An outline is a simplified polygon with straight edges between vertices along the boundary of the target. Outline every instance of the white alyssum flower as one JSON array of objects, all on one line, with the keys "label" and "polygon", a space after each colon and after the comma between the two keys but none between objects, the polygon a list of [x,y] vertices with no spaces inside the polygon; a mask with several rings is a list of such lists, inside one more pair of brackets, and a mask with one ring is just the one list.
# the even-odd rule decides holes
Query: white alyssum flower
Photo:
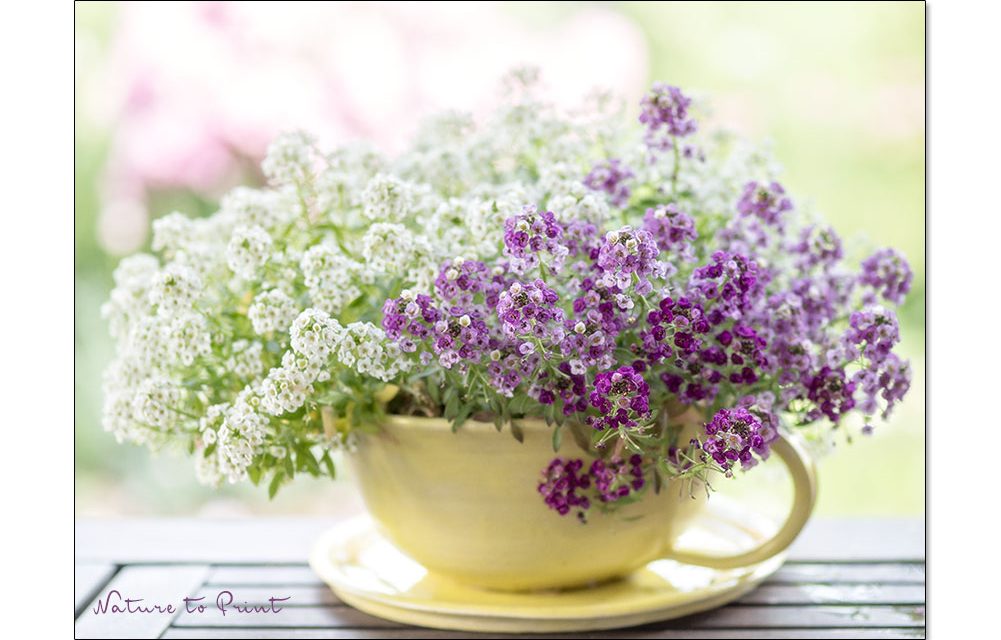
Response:
[{"label": "white alyssum flower", "polygon": [[165,378],[159,377],[145,379],[139,384],[132,402],[132,409],[133,417],[136,421],[165,430],[169,430],[175,427],[176,415],[180,412],[184,399],[184,391],[173,382]]},{"label": "white alyssum flower", "polygon": [[194,455],[195,461],[195,475],[197,480],[204,485],[214,487],[218,487],[221,483],[223,478],[223,474],[220,468],[220,459],[218,451],[208,456],[204,455],[204,449],[197,449]]},{"label": "white alyssum flower", "polygon": [[226,362],[226,369],[240,379],[251,380],[255,378],[263,371],[263,345],[260,341],[240,339],[233,343],[231,353]]},{"label": "white alyssum flower", "polygon": [[266,413],[277,416],[296,411],[303,406],[314,392],[314,383],[329,380],[330,374],[326,367],[327,359],[316,355],[312,357],[288,350],[283,356],[281,366],[271,369],[261,384],[260,392],[261,407]]},{"label": "white alyssum flower", "polygon": [[563,220],[580,220],[592,223],[600,227],[610,215],[610,211],[607,199],[595,193],[591,192],[580,196],[568,195],[560,195],[551,198],[546,207],[553,211],[557,218]]},{"label": "white alyssum flower", "polygon": [[401,222],[412,212],[418,201],[418,190],[413,184],[401,180],[391,175],[380,173],[370,180],[362,193],[363,213],[368,220],[375,222]]},{"label": "white alyssum flower", "polygon": [[296,303],[290,296],[280,289],[270,289],[255,296],[247,311],[247,315],[256,334],[262,336],[274,333],[285,333],[299,312]]},{"label": "white alyssum flower", "polygon": [[145,371],[144,367],[127,357],[118,357],[103,372],[103,408],[102,425],[105,430],[114,434],[119,442],[133,442],[143,444],[150,442],[152,433],[148,425],[137,423],[133,417],[132,403]]},{"label": "white alyssum flower", "polygon": [[258,271],[267,261],[272,249],[272,240],[269,234],[262,228],[258,226],[239,226],[235,230],[227,246],[226,254],[228,267],[236,274],[248,279],[254,278]]},{"label": "white alyssum flower", "polygon": [[300,266],[312,305],[331,314],[337,314],[360,295],[361,291],[357,284],[365,280],[362,265],[343,255],[333,247],[327,244],[321,244],[312,247],[305,252],[300,262]]},{"label": "white alyssum flower", "polygon": [[326,166],[318,170],[314,183],[317,209],[329,219],[338,223],[353,225],[361,222],[363,217],[354,214],[362,209],[365,189],[373,177],[388,170],[387,164],[384,158],[369,146],[355,144],[340,148],[326,156]]},{"label": "white alyssum flower", "polygon": [[315,139],[311,134],[300,131],[293,131],[281,134],[272,142],[268,149],[262,165],[262,169],[266,177],[273,183],[278,185],[299,184],[306,182],[313,171]]},{"label": "white alyssum flower", "polygon": [[291,339],[290,344],[295,353],[304,357],[311,363],[319,367],[325,366],[328,360],[333,353],[343,332],[343,328],[338,321],[322,310],[308,309],[296,318],[290,331]]},{"label": "white alyssum flower", "polygon": [[153,221],[152,226],[152,250],[171,254],[181,249],[192,240],[194,233],[194,225],[192,219],[179,212],[175,211]]},{"label": "white alyssum flower", "polygon": [[384,275],[397,276],[403,275],[405,279],[414,282],[419,289],[428,289],[436,274],[437,264],[434,252],[426,237],[409,230],[401,224],[389,223],[375,223],[370,226],[362,239],[362,253],[365,257],[367,266],[375,273]]},{"label": "white alyssum flower", "polygon": [[217,435],[216,433],[221,427],[225,419],[226,413],[231,405],[225,402],[206,406],[205,413],[199,421],[199,429],[204,439],[209,432],[213,434],[211,437],[214,441]]},{"label": "white alyssum flower", "polygon": [[254,456],[264,447],[266,439],[271,433],[268,420],[255,409],[256,394],[250,389],[246,388],[239,393],[231,406],[226,407],[222,422],[218,429],[217,435],[215,461],[208,463],[204,472],[217,482],[224,476],[231,484],[246,478],[248,468],[253,461]]},{"label": "white alyssum flower", "polygon": [[169,315],[182,311],[187,311],[194,307],[202,291],[203,283],[201,279],[193,269],[184,265],[174,263],[161,270],[153,277],[148,296],[151,304],[155,306],[161,315]]},{"label": "white alyssum flower", "polygon": [[402,371],[409,361],[403,359],[398,345],[387,340],[383,330],[370,323],[356,322],[348,325],[340,335],[337,347],[337,359],[343,364],[353,368],[363,374],[385,381],[391,380]]},{"label": "white alyssum flower", "polygon": [[192,367],[199,358],[207,356],[211,353],[211,334],[207,321],[202,314],[191,312],[184,312],[172,317],[169,321],[161,324],[160,329],[161,333],[160,342],[163,350],[160,356],[161,360],[168,364],[177,364],[184,367]]},{"label": "white alyssum flower", "polygon": [[272,232],[281,230],[292,222],[301,211],[293,190],[288,189],[272,190],[262,190],[243,187],[238,187],[222,198],[220,216],[229,220],[233,225],[256,226]]},{"label": "white alyssum flower", "polygon": [[146,300],[150,285],[160,266],[159,261],[153,256],[146,254],[138,254],[123,259],[115,270],[113,276],[115,286],[110,295],[110,299],[101,307],[102,316],[109,321],[109,330],[112,336],[119,339],[125,339],[129,331],[130,323],[136,321],[147,313]]}]

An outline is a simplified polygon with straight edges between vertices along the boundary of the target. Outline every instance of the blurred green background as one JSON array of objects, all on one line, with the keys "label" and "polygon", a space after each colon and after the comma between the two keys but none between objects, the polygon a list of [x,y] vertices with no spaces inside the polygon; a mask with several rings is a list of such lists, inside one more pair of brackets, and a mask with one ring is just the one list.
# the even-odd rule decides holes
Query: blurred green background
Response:
[{"label": "blurred green background", "polygon": [[[911,391],[890,422],[848,446],[839,439],[835,454],[820,460],[820,515],[915,515],[924,513],[925,330],[924,131],[924,3],[849,3],[733,3],[615,3],[503,4],[491,7],[509,27],[541,39],[584,14],[606,22],[645,58],[637,62],[644,83],[662,79],[706,95],[714,105],[713,119],[757,140],[769,140],[786,173],[784,182],[797,201],[822,213],[847,239],[899,248],[909,258],[915,273],[913,290],[901,312],[904,355],[912,360],[914,375]],[[122,80],[116,74],[137,73],[129,41],[133,7],[111,3],[78,3],[76,25],[76,395],[75,399],[76,505],[77,515],[146,514],[326,513],[336,500],[355,501],[350,483],[302,479],[269,503],[263,490],[239,486],[213,491],[196,484],[190,460],[153,455],[132,445],[120,446],[100,427],[100,376],[112,348],[99,310],[111,287],[111,273],[123,248],[122,233],[141,247],[149,218],[109,217],[109,166],[132,168],[134,159],[121,151],[133,133],[149,128],[117,105],[107,106],[107,83]],[[142,183],[141,201],[152,218],[177,208],[196,215],[210,212],[220,191],[238,181],[257,179],[243,157],[212,186],[176,184],[155,176]],[[200,18],[234,28],[212,3],[194,6]],[[143,101],[134,87],[124,89],[124,105]],[[574,46],[599,48],[619,45],[592,39]],[[156,77],[157,70],[138,67],[138,73]]]}]

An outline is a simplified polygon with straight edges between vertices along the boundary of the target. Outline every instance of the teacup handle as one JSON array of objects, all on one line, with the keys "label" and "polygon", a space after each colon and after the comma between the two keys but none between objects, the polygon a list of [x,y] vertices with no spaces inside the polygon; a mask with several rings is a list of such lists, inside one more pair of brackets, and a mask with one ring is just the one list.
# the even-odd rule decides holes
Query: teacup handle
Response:
[{"label": "teacup handle", "polygon": [[664,553],[663,557],[683,563],[719,569],[729,569],[742,567],[762,562],[784,551],[796,538],[810,517],[816,498],[816,477],[814,464],[810,457],[797,442],[785,436],[781,436],[771,444],[771,450],[781,459],[788,469],[794,485],[794,494],[792,508],[785,522],[775,535],[751,550],[733,555],[720,556],[670,549]]}]

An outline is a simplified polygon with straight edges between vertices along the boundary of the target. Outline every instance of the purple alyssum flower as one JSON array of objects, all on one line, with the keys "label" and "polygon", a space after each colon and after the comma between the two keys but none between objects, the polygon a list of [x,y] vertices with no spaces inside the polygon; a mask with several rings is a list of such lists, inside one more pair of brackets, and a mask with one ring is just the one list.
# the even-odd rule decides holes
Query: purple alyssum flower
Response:
[{"label": "purple alyssum flower", "polygon": [[551,461],[543,472],[543,479],[538,486],[538,491],[542,496],[547,506],[561,515],[566,515],[576,508],[578,518],[584,521],[584,513],[590,506],[590,499],[582,493],[586,491],[591,487],[591,477],[587,472],[583,472],[583,461],[579,459],[568,459],[557,457]]},{"label": "purple alyssum flower", "polygon": [[737,205],[738,212],[744,217],[753,216],[759,219],[764,223],[781,229],[784,224],[784,214],[793,208],[792,202],[785,194],[785,190],[779,183],[774,181],[767,185],[753,181],[746,184]]},{"label": "purple alyssum flower", "polygon": [[856,406],[856,401],[854,395],[857,383],[848,379],[843,368],[825,366],[813,374],[806,374],[804,381],[806,396],[813,404],[813,408],[807,412],[807,418],[812,421],[825,416],[834,423],[838,423],[842,416]]},{"label": "purple alyssum flower", "polygon": [[853,360],[861,356],[866,358],[872,366],[877,366],[890,356],[893,348],[900,340],[898,320],[895,313],[880,306],[870,306],[862,310],[852,312],[849,319],[849,327],[842,337],[842,344],[845,349],[845,358]]},{"label": "purple alyssum flower", "polygon": [[595,376],[594,385],[589,398],[590,404],[597,412],[598,416],[589,416],[587,421],[595,430],[616,429],[630,429],[645,426],[645,422],[650,416],[649,397],[650,389],[643,376],[631,366],[623,366],[618,369],[599,373]]},{"label": "purple alyssum flower", "polygon": [[696,121],[688,115],[691,100],[677,87],[661,83],[654,83],[650,92],[641,100],[639,121],[647,127],[645,139],[648,146],[659,149],[669,149],[675,144],[674,139],[690,135],[696,131],[697,127]]},{"label": "purple alyssum flower", "polygon": [[514,282],[505,290],[500,293],[496,311],[502,332],[509,338],[520,340],[518,348],[522,356],[537,352],[537,346],[541,345],[546,352],[539,354],[545,357],[563,341],[565,316],[563,310],[558,306],[559,296],[540,279],[529,282]]},{"label": "purple alyssum flower", "polygon": [[653,208],[648,208],[644,216],[643,227],[654,239],[660,251],[665,252],[684,261],[691,261],[695,260],[693,244],[697,237],[694,219],[680,209],[676,204],[671,203]]},{"label": "purple alyssum flower", "polygon": [[607,194],[611,203],[616,207],[622,207],[626,205],[631,193],[628,181],[635,176],[634,172],[623,164],[619,159],[613,158],[606,161],[602,161],[595,164],[584,180],[584,184],[589,188],[596,191],[601,191]]},{"label": "purple alyssum flower", "polygon": [[769,449],[769,444],[762,435],[763,427],[761,420],[746,408],[738,407],[730,409],[720,409],[704,427],[705,437],[701,447],[724,471],[730,471],[734,462],[739,462],[742,468],[750,468],[756,464],[755,454],[762,457],[767,456]]},{"label": "purple alyssum flower", "polygon": [[567,515],[573,511],[581,522],[586,522],[586,513],[595,501],[606,503],[616,502],[642,490],[646,485],[642,456],[634,454],[627,459],[615,456],[608,460],[594,459],[585,472],[583,459],[553,458],[542,473],[542,479],[537,488],[547,506],[561,515]]},{"label": "purple alyssum flower", "polygon": [[474,308],[468,310],[455,306],[442,309],[435,306],[430,296],[406,294],[397,299],[388,299],[383,308],[383,328],[389,338],[395,341],[404,352],[415,352],[421,344],[428,346],[438,357],[439,364],[448,370],[460,362],[478,362],[491,346],[490,330],[479,310]]},{"label": "purple alyssum flower", "polygon": [[616,456],[607,461],[597,459],[592,462],[589,472],[593,480],[598,500],[605,503],[618,501],[642,489],[646,485],[642,464],[644,459],[638,454],[633,454],[627,460]]},{"label": "purple alyssum flower", "polygon": [[900,403],[910,387],[912,374],[909,363],[890,353],[879,363],[856,372],[852,380],[859,390],[861,397],[860,411],[869,417],[880,411],[880,399],[883,404],[881,416],[884,420],[890,416],[895,405]]},{"label": "purple alyssum flower", "polygon": [[727,382],[733,385],[750,385],[756,383],[768,365],[766,350],[767,342],[752,326],[728,320],[720,311],[713,309],[707,314],[701,306],[685,297],[674,300],[667,296],[646,317],[646,327],[640,330],[642,345],[639,350],[652,366],[663,362],[668,368],[659,376],[669,391],[685,404],[714,399],[721,383]]},{"label": "purple alyssum flower", "polygon": [[649,278],[662,278],[665,273],[665,264],[658,260],[659,250],[651,234],[645,230],[625,226],[620,229],[608,232],[598,254],[596,263],[603,271],[600,281],[606,287],[616,286],[623,291],[631,288],[635,276],[637,293],[643,294],[653,290]]},{"label": "purple alyssum flower", "polygon": [[909,292],[913,278],[913,274],[907,261],[901,253],[891,248],[886,248],[878,251],[862,263],[862,271],[859,277],[859,282],[872,289],[864,301],[871,303],[875,301],[875,293],[879,294],[887,301],[897,304],[903,303],[905,296]]},{"label": "purple alyssum flower", "polygon": [[512,258],[511,265],[512,270],[518,273],[524,273],[539,265],[541,255],[549,254],[548,267],[554,271],[559,271],[568,254],[568,250],[561,241],[563,227],[556,219],[554,213],[550,211],[538,212],[534,206],[528,205],[520,214],[507,218],[504,222],[504,253]]},{"label": "purple alyssum flower", "polygon": [[540,362],[539,356],[534,354],[527,356],[522,355],[515,341],[504,344],[494,344],[488,354],[487,369],[487,376],[490,384],[497,393],[508,398],[514,397],[514,393],[525,380],[531,379],[535,374]]},{"label": "purple alyssum flower", "polygon": [[529,391],[530,396],[536,398],[539,403],[545,405],[554,404],[558,398],[562,401],[562,413],[566,416],[587,411],[588,405],[586,376],[578,369],[576,373],[574,366],[567,362],[560,362],[556,368],[558,373],[543,372]]},{"label": "purple alyssum flower", "polygon": [[841,238],[832,227],[825,227],[817,225],[811,225],[802,230],[797,241],[791,244],[789,248],[792,253],[797,256],[796,265],[803,270],[819,266],[827,269],[839,262],[843,257],[843,246]]},{"label": "purple alyssum flower", "polygon": [[738,319],[755,305],[764,294],[764,275],[753,260],[743,255],[717,251],[712,255],[712,262],[696,269],[693,273],[689,285],[689,296],[703,303],[706,308],[711,307],[727,317]]},{"label": "purple alyssum flower", "polygon": [[499,293],[507,286],[503,273],[497,274],[484,263],[480,261],[455,258],[444,262],[435,281],[435,291],[442,300],[452,305],[468,306],[481,297],[486,308],[491,309],[495,307],[499,298]]}]

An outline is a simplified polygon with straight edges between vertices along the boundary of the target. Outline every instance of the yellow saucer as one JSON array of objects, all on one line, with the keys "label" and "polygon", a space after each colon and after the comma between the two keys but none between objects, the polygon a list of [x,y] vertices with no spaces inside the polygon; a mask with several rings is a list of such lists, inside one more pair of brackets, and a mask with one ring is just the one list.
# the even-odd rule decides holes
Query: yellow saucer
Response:
[{"label": "yellow saucer", "polygon": [[[619,580],[581,589],[524,593],[494,592],[467,586],[434,575],[396,549],[376,532],[373,523],[366,517],[345,522],[324,533],[314,547],[309,564],[342,601],[366,613],[405,624],[444,629],[484,632],[564,632],[626,627],[675,618],[718,607],[742,596],[782,566],[784,553],[759,564],[731,570],[719,570],[682,564],[671,560],[657,560]],[[770,535],[768,524],[717,493],[705,514],[681,539],[686,548],[719,553],[739,551],[759,543]]]}]

